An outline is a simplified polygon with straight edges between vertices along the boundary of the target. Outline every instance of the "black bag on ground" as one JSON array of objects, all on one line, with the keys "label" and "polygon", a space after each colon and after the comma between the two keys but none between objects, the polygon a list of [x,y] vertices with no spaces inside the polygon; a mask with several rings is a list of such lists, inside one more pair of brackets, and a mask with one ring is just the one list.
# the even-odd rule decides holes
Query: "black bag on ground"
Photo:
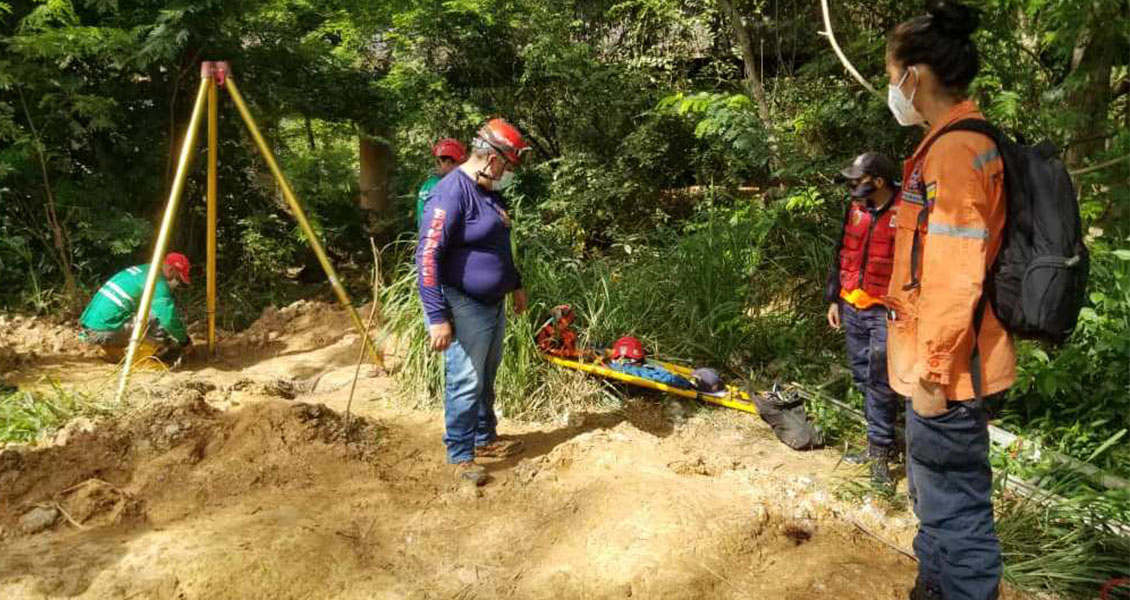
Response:
[{"label": "black bag on ground", "polygon": [[988,274],[984,291],[997,317],[1008,331],[1019,337],[1061,343],[1066,340],[1075,326],[1084,301],[1089,269],[1089,254],[1083,242],[1078,204],[1071,180],[1054,144],[1048,141],[1032,146],[1019,145],[985,120],[969,119],[954,123],[942,131],[969,131],[985,135],[994,141],[1004,163],[1005,191],[1008,206],[1006,224],[1001,249]]},{"label": "black bag on ground", "polygon": [[806,450],[818,448],[823,445],[823,436],[807,419],[804,409],[804,400],[791,390],[782,391],[775,386],[772,390],[762,395],[750,390],[750,395],[762,419],[769,424],[780,441],[796,450]]}]

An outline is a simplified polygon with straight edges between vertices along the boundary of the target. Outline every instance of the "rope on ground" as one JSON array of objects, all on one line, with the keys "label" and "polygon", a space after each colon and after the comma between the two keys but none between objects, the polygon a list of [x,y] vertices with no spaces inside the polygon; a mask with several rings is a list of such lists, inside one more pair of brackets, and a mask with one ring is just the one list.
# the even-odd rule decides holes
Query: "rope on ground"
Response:
[{"label": "rope on ground", "polygon": [[71,525],[80,530],[85,530],[89,529],[88,527],[83,525],[78,522],[61,506],[59,502],[55,501],[50,503],[36,505],[45,508],[52,508],[58,511]]},{"label": "rope on ground", "polygon": [[[1003,487],[1026,499],[1044,505],[1063,505],[1067,503],[1067,499],[1032,483],[1022,480],[1011,474],[1005,474]],[[1060,465],[1066,466],[1071,470],[1090,476],[1093,481],[1109,488],[1124,490],[1125,480],[1105,473],[1093,466],[1045,449]],[[796,391],[805,399],[822,402],[863,423],[867,422],[862,413],[846,404],[817,391],[812,390],[797,382],[789,382],[788,387]],[[1001,448],[1007,448],[1018,437],[990,424],[989,429],[992,444]],[[1125,536],[1130,537],[1130,523],[1114,520],[1109,524],[1113,529]],[[1079,469],[1079,464],[1090,467],[1089,472]],[[1083,522],[1090,524],[1095,521],[1086,517]],[[896,427],[896,431],[903,432],[903,427]]]},{"label": "rope on ground", "polygon": [[[378,310],[379,304],[380,258],[374,241],[371,236],[369,239],[374,261],[372,286],[373,290],[372,305],[365,328],[366,336],[371,329]],[[355,392],[360,370],[367,348],[363,338],[347,403],[345,415],[345,428],[347,440],[351,429],[351,407]]]},{"label": "rope on ground", "polygon": [[917,558],[914,554],[866,527],[855,518],[849,516],[848,519],[857,529],[888,547],[907,557],[916,562],[918,562]]},{"label": "rope on ground", "polygon": [[[1118,476],[1104,471],[1095,466],[1040,446],[1032,441],[1026,441],[1040,454],[1049,456],[1053,461],[1091,478],[1095,482],[1109,489],[1130,489],[1130,481]],[[864,414],[850,405],[820,392],[821,386],[811,389],[797,382],[789,382],[789,387],[795,390],[804,398],[825,403],[854,418],[861,423],[866,423]],[[1002,448],[1008,448],[1023,441],[1020,437],[994,425],[989,425],[989,431],[992,444]],[[903,433],[903,427],[896,427],[896,431]]]}]

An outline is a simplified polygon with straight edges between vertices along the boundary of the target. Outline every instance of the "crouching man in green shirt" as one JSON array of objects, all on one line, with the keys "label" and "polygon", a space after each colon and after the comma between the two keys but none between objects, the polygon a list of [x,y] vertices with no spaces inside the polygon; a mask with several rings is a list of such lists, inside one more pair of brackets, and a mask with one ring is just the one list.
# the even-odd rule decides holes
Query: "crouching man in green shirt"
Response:
[{"label": "crouching man in green shirt", "polygon": [[[80,338],[87,342],[100,346],[106,359],[120,361],[129,345],[136,314],[150,265],[146,264],[130,267],[117,273],[99,288],[80,318],[81,331]],[[192,343],[176,311],[172,290],[181,284],[189,284],[190,263],[183,254],[173,252],[166,255],[161,274],[157,280],[151,305],[145,337],[135,356],[141,358],[151,355],[167,363],[175,362]]]}]

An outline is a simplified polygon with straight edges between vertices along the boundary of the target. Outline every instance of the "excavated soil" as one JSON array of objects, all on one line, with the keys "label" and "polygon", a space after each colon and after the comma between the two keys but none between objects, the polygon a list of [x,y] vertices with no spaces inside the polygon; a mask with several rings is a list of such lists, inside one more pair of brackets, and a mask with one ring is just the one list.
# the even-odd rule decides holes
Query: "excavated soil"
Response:
[{"label": "excavated soil", "polygon": [[[0,449],[0,598],[650,598],[903,599],[914,578],[914,562],[861,530],[866,528],[905,548],[914,529],[911,516],[883,514],[875,505],[837,500],[833,492],[848,473],[831,450],[799,454],[778,443],[756,417],[654,397],[635,400],[612,412],[573,412],[565,422],[503,423],[502,432],[526,444],[522,456],[486,462],[492,481],[482,488],[461,487],[444,461],[441,413],[400,408],[389,401],[392,382],[363,368],[348,420],[344,414],[360,342],[341,311],[312,302],[267,313],[250,331],[224,339],[218,360],[191,362],[175,372],[139,372],[128,409],[96,420],[80,419],[36,444]],[[47,377],[102,393],[115,368],[63,350],[22,359],[11,377],[31,387]],[[84,368],[58,369],[69,360]]]}]

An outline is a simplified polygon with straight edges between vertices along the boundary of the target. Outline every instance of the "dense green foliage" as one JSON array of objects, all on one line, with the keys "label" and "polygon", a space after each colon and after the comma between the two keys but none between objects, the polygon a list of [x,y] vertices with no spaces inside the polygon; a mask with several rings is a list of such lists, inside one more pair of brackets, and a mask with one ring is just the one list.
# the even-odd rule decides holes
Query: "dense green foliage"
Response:
[{"label": "dense green foliage", "polygon": [[[226,58],[294,186],[356,292],[365,294],[369,235],[388,245],[385,289],[391,324],[409,343],[405,372],[417,391],[437,391],[438,362],[424,350],[408,259],[413,192],[431,167],[429,143],[444,135],[467,139],[484,117],[504,114],[524,129],[536,149],[513,194],[522,267],[535,306],[530,317],[513,321],[502,378],[503,402],[510,414],[556,412],[565,381],[538,361],[527,343],[541,311],[562,301],[576,305],[591,342],[634,332],[659,352],[764,381],[798,378],[850,397],[838,339],[823,321],[822,286],[845,197],[834,175],[851,156],[870,148],[905,158],[921,133],[897,126],[883,103],[849,78],[823,38],[819,2],[739,0],[765,96],[747,86],[738,39],[718,0],[432,0],[379,2],[276,0],[184,0],[172,3],[120,0],[6,0],[0,14],[0,308],[42,313],[78,309],[93,286],[126,264],[144,260],[170,184],[175,155],[195,97],[199,60]],[[1024,138],[1056,141],[1072,169],[1108,164],[1075,177],[1094,260],[1089,304],[1076,334],[1062,349],[1023,344],[1020,381],[1002,410],[1005,426],[1109,470],[1130,474],[1130,162],[1109,162],[1130,153],[1130,16],[1124,0],[977,0],[985,15],[977,39],[984,57],[973,95],[991,119]],[[303,239],[227,101],[221,115],[220,182],[221,324],[243,326],[263,307],[311,291],[293,282],[293,270],[311,263]],[[913,3],[848,1],[831,3],[836,36],[859,70],[882,91],[885,32],[921,8]],[[204,257],[204,170],[197,168],[189,180],[172,245],[200,263]],[[359,139],[383,148],[388,202],[378,214],[359,208]]]}]

